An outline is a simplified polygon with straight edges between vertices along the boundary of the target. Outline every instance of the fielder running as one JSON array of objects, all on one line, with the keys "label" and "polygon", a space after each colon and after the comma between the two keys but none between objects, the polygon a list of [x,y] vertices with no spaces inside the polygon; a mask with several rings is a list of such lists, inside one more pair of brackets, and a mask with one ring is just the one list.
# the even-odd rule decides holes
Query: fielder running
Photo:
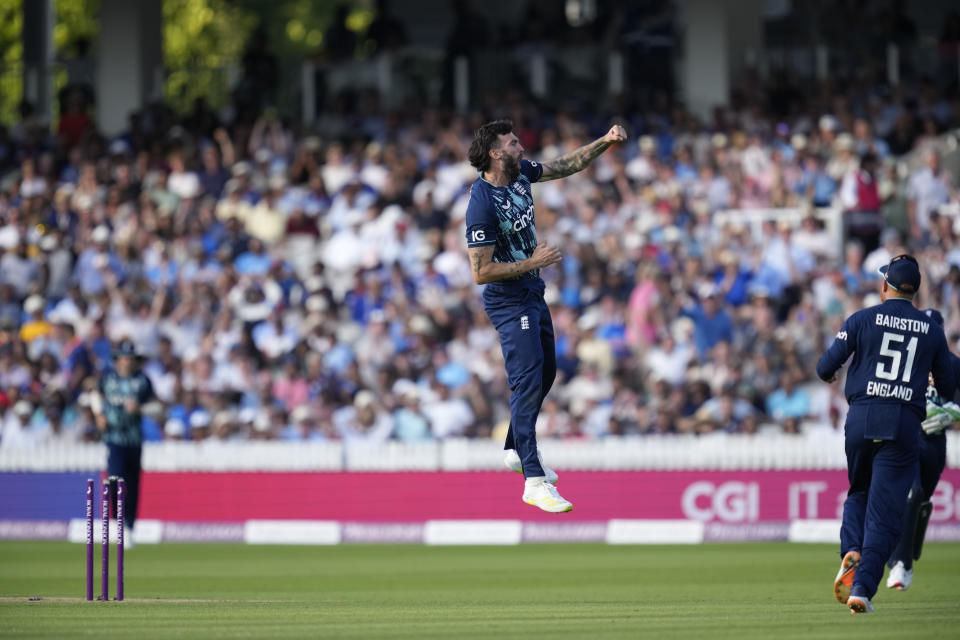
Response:
[{"label": "fielder running", "polygon": [[842,564],[834,583],[834,596],[854,613],[872,613],[872,600],[883,574],[884,565],[900,538],[906,501],[916,473],[928,377],[932,371],[935,387],[942,396],[952,397],[955,385],[944,330],[911,303],[922,282],[918,262],[910,255],[898,255],[882,268],[881,304],[851,314],[817,366],[817,375],[824,381],[833,382],[840,367],[853,355],[844,391],[850,405],[845,424],[845,444],[850,486],[843,510],[841,534]]},{"label": "fielder running", "polygon": [[132,341],[124,339],[112,351],[114,366],[103,373],[100,382],[100,393],[103,399],[95,402],[96,424],[108,449],[107,464],[107,475],[123,478],[126,485],[125,526],[131,531],[124,543],[132,547],[132,532],[137,518],[143,440],[142,419],[144,415],[156,412],[155,394],[149,379],[138,367],[136,348]]},{"label": "fielder running", "polygon": [[[920,558],[926,530],[932,511],[931,499],[944,469],[946,460],[946,437],[944,430],[960,420],[960,406],[940,396],[935,387],[930,385],[927,390],[926,418],[921,424],[924,434],[919,440],[919,470],[908,496],[901,538],[887,563],[890,568],[886,587],[902,591],[908,589],[913,579],[913,562]],[[960,357],[950,352],[950,360],[956,382],[960,383]],[[940,326],[944,324],[943,316],[936,309],[928,309],[924,313]],[[956,393],[952,400],[959,400]]]},{"label": "fielder running", "polygon": [[584,169],[610,146],[627,140],[626,131],[617,124],[603,137],[543,165],[523,159],[524,150],[507,119],[484,124],[477,130],[469,151],[469,161],[481,174],[472,186],[466,217],[466,238],[473,276],[476,283],[488,285],[483,290],[483,305],[499,335],[511,393],[510,405],[511,419],[505,443],[506,466],[525,475],[524,502],[554,513],[570,511],[573,505],[560,496],[555,488],[557,474],[544,466],[537,447],[535,425],[542,403],[554,380],[556,371],[555,340],[550,312],[543,298],[544,283],[539,274],[540,269],[561,262],[561,250],[537,242],[531,183],[566,177]]}]

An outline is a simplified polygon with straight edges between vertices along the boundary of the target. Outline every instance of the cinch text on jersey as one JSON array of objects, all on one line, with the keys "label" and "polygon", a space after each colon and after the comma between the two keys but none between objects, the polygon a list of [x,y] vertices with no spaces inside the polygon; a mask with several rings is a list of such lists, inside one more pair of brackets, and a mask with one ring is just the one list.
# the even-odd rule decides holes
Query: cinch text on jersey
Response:
[{"label": "cinch text on jersey", "polygon": [[533,205],[530,205],[525,212],[518,217],[514,222],[513,226],[513,230],[518,232],[528,227],[533,220]]}]

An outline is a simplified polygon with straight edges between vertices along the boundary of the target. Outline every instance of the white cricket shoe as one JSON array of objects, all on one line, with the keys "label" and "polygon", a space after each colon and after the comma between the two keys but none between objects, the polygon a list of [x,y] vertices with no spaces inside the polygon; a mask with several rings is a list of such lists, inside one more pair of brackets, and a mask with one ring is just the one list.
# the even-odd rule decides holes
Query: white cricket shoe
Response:
[{"label": "white cricket shoe", "polygon": [[559,494],[553,484],[546,481],[542,476],[538,478],[528,478],[525,483],[525,487],[522,499],[526,503],[552,513],[559,513],[568,512],[573,509],[573,505]]},{"label": "white cricket shoe", "polygon": [[906,569],[902,561],[899,561],[890,569],[886,584],[887,587],[903,591],[907,590],[912,582],[913,569]]},{"label": "white cricket shoe", "polygon": [[[521,460],[516,450],[512,449],[505,450],[504,464],[507,469],[519,473],[523,472]],[[546,481],[554,485],[558,483],[558,474],[543,463],[542,456],[540,449],[538,447],[537,452],[538,460],[545,474]]]},{"label": "white cricket shoe", "polygon": [[874,612],[874,608],[870,599],[862,596],[851,595],[848,599],[847,604],[850,610],[851,614],[872,613]]}]

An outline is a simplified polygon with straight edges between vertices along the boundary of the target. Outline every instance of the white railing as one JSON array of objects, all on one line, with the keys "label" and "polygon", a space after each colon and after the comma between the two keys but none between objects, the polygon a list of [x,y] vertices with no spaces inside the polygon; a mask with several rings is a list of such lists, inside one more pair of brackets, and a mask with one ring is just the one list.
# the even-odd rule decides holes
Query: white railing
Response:
[{"label": "white railing", "polygon": [[[347,444],[340,442],[299,443],[287,442],[224,442],[218,441],[145,443],[143,465],[149,471],[452,471],[501,470],[503,457],[501,443],[490,440],[452,439],[409,444],[393,441],[379,445]],[[543,440],[540,447],[549,465],[562,470],[778,470],[846,469],[843,434],[825,426],[797,435],[778,434],[734,435],[610,437],[594,440]],[[21,449],[0,447],[0,471],[83,471],[105,468],[107,448],[97,443],[76,445]],[[948,432],[948,466],[960,467],[960,431]]]},{"label": "white railing", "polygon": [[[491,440],[449,440],[410,444],[392,442],[375,446],[329,442],[323,443],[254,442],[236,443],[214,441],[149,443],[144,446],[144,469],[151,471],[463,471],[503,469],[501,445]],[[544,440],[541,447],[549,464],[563,470],[716,470],[845,469],[843,434],[825,427],[795,436],[780,434],[742,435],[611,437],[597,440]],[[97,443],[37,449],[0,449],[0,471],[78,471],[104,468],[107,449]],[[960,467],[960,432],[949,432],[948,437],[948,464]]]}]

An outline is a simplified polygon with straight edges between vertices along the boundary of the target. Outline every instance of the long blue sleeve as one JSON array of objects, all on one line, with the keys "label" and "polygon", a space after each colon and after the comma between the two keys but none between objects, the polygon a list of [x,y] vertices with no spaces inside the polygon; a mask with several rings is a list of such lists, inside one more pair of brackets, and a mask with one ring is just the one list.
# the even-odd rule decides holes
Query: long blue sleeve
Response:
[{"label": "long blue sleeve", "polygon": [[[950,356],[951,366],[953,371],[955,384],[960,385],[960,358],[951,351]],[[955,389],[953,399],[954,402],[960,402],[960,389]]]},{"label": "long blue sleeve", "polygon": [[830,381],[847,360],[855,352],[857,321],[857,313],[846,320],[831,345],[821,357],[816,368],[818,377],[824,381]]},{"label": "long blue sleeve", "polygon": [[941,340],[942,347],[937,350],[934,357],[931,370],[933,377],[934,385],[941,398],[952,398],[956,389],[957,381],[955,375],[954,360],[956,357],[951,353],[944,337]]}]

